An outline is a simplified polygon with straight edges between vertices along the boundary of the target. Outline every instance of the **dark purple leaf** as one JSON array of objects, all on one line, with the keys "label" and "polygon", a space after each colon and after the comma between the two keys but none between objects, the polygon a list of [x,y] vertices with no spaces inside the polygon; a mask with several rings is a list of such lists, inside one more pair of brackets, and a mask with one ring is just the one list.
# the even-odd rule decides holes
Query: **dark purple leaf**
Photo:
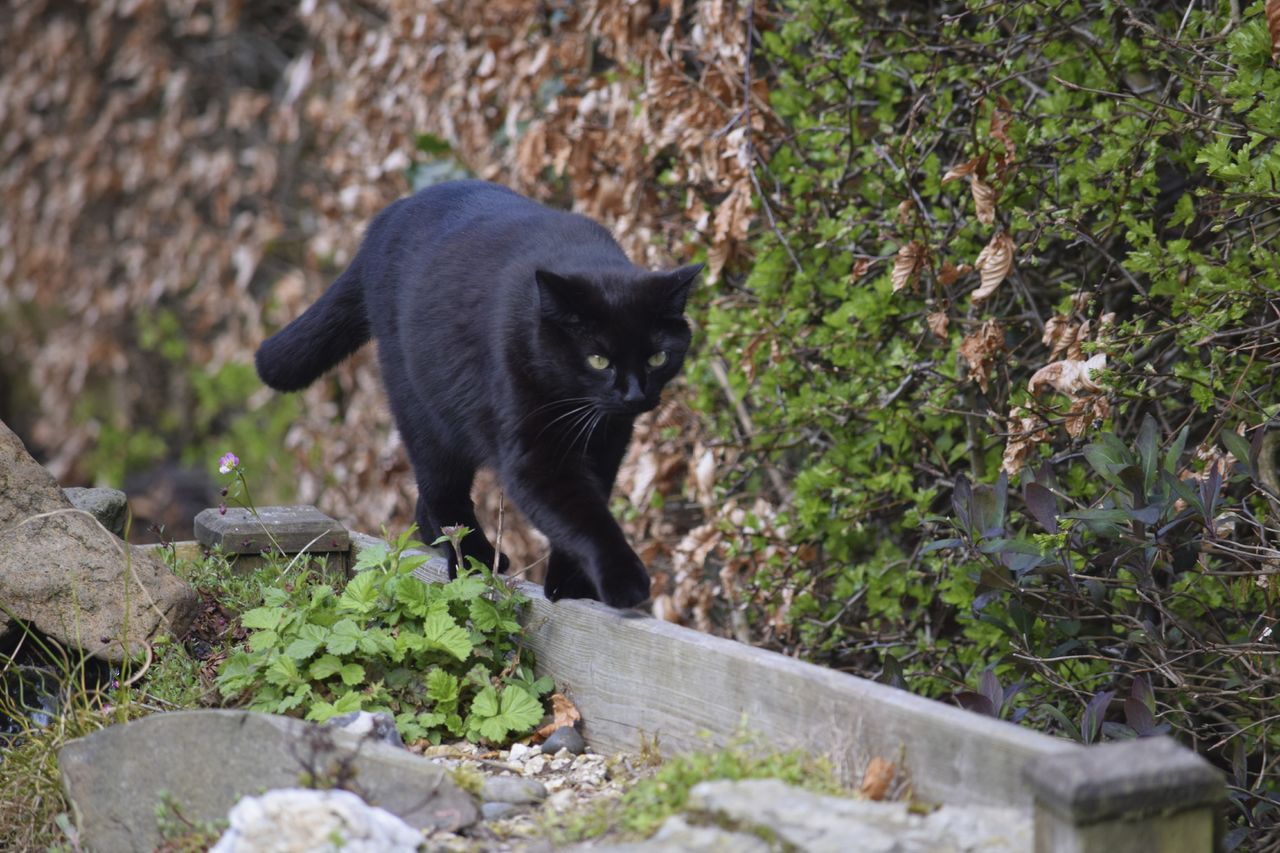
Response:
[{"label": "dark purple leaf", "polygon": [[1029,482],[1024,485],[1024,500],[1029,511],[1038,523],[1049,533],[1056,534],[1059,530],[1057,511],[1057,499],[1052,491],[1036,482]]},{"label": "dark purple leaf", "polygon": [[952,500],[953,509],[960,522],[960,526],[971,539],[976,538],[972,522],[972,488],[968,480],[964,475],[960,475],[956,479],[953,489]]},{"label": "dark purple leaf", "polygon": [[994,716],[998,716],[1003,707],[1004,693],[998,678],[991,669],[987,667],[981,674],[979,681],[979,692],[989,700],[995,710]]},{"label": "dark purple leaf", "polygon": [[1101,733],[1107,738],[1113,740],[1134,739],[1139,736],[1130,726],[1120,723],[1112,721],[1103,721],[1101,728]]},{"label": "dark purple leaf", "polygon": [[1087,745],[1096,742],[1109,704],[1114,695],[1114,691],[1100,691],[1087,704],[1082,716],[1080,729],[1084,741]]},{"label": "dark purple leaf", "polygon": [[1156,727],[1156,721],[1152,713],[1143,701],[1133,697],[1124,699],[1124,707],[1126,723],[1138,736],[1147,737],[1152,735]]},{"label": "dark purple leaf", "polygon": [[990,699],[979,693],[968,691],[962,691],[955,694],[954,698],[959,706],[967,710],[973,711],[991,717],[997,717],[996,710]]},{"label": "dark purple leaf", "polygon": [[[1156,709],[1155,697],[1149,677],[1145,673],[1134,678],[1131,688],[1131,697],[1140,701],[1148,710],[1154,716]],[[1154,628],[1148,628],[1149,632]]]}]

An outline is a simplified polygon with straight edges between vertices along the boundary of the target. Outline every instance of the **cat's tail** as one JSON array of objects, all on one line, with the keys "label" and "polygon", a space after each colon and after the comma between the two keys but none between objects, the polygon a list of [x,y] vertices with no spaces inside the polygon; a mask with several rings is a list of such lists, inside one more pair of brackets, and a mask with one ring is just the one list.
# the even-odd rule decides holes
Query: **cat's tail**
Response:
[{"label": "cat's tail", "polygon": [[360,348],[371,336],[371,327],[364,302],[358,257],[304,313],[260,345],[255,355],[257,373],[268,386],[281,391],[296,391],[307,387],[324,373]]}]

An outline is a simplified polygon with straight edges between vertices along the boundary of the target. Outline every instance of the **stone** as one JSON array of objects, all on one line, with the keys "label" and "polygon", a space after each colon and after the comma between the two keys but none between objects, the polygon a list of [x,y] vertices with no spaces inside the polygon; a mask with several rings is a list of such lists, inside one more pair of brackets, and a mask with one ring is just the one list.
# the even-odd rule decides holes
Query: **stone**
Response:
[{"label": "stone", "polygon": [[522,763],[534,753],[533,748],[525,744],[516,742],[509,747],[508,760],[515,763]]},{"label": "stone", "polygon": [[398,748],[405,748],[405,744],[396,726],[394,718],[386,712],[355,711],[330,718],[320,725],[324,729],[340,729],[356,736],[366,736]]},{"label": "stone", "polygon": [[481,807],[482,816],[484,820],[489,821],[498,820],[512,815],[519,809],[516,804],[505,802],[484,802]]},{"label": "stone", "polygon": [[127,496],[122,490],[107,488],[89,488],[71,487],[63,490],[64,494],[74,507],[88,512],[102,524],[105,528],[118,537],[123,537],[128,507]]},{"label": "stone", "polygon": [[925,815],[913,813],[907,803],[868,801],[811,793],[772,779],[733,781],[721,780],[699,783],[690,792],[686,810],[704,822],[765,834],[790,848],[807,853],[843,853],[849,849],[850,839],[857,839],[857,849],[863,853],[1010,853],[1032,849],[1032,823],[1026,814],[1017,810],[974,806],[961,807],[943,806]]},{"label": "stone", "polygon": [[[65,645],[116,663],[144,651],[145,644],[162,630],[181,636],[195,617],[198,601],[195,590],[174,575],[155,553],[126,544],[102,528],[89,513],[74,508],[50,474],[32,459],[15,435],[0,422],[0,601],[11,615]],[[0,610],[0,634],[7,628],[11,617]]]},{"label": "stone", "polygon": [[[586,853],[591,850],[597,853],[770,853],[771,847],[763,838],[749,833],[734,831],[715,826],[703,826],[691,824],[682,814],[669,817],[651,838],[638,842],[615,844],[577,846],[569,849],[575,853]],[[852,843],[854,839],[847,839],[847,850],[862,851],[861,847]]]},{"label": "stone", "polygon": [[559,727],[545,740],[542,746],[542,753],[550,755],[554,755],[564,748],[574,755],[582,754],[586,747],[584,739],[573,725]]},{"label": "stone", "polygon": [[196,515],[194,523],[196,539],[207,548],[220,548],[224,554],[257,554],[278,546],[285,554],[347,552],[351,546],[349,532],[339,523],[310,505],[258,507],[256,516],[246,508],[229,508],[222,512],[216,508],[205,509]]},{"label": "stone", "polygon": [[242,798],[229,813],[230,827],[211,849],[211,853],[275,853],[287,850],[321,850],[338,849],[346,853],[416,853],[423,840],[422,834],[391,813],[365,803],[361,798],[346,790],[322,790],[293,788],[272,790],[262,795]]},{"label": "stone", "polygon": [[516,776],[498,776],[485,778],[480,796],[487,802],[502,802],[516,804],[526,804],[539,802],[545,799],[548,793],[546,787],[538,781]]},{"label": "stone", "polygon": [[378,741],[291,718],[234,710],[205,710],[155,714],[66,743],[57,756],[63,785],[87,849],[110,851],[152,850],[161,842],[154,813],[164,791],[190,821],[221,820],[242,797],[277,788],[297,787],[307,778],[325,785],[341,782],[370,804],[387,810],[416,829],[457,830],[475,823],[480,815],[475,800],[453,782],[447,767]]}]

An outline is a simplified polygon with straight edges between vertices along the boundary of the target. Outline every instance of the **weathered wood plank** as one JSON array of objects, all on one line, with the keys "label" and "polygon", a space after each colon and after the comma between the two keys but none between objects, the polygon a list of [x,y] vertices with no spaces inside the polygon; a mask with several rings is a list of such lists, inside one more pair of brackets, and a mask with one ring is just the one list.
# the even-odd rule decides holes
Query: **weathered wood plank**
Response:
[{"label": "weathered wood plank", "polygon": [[[526,622],[528,645],[536,653],[539,671],[550,675],[567,691],[583,715],[583,735],[597,751],[636,751],[643,735],[659,737],[663,752],[703,749],[728,742],[744,729],[779,749],[798,747],[819,751],[856,770],[875,754],[904,763],[917,797],[955,804],[972,803],[1033,809],[1033,794],[1021,776],[1029,759],[1081,749],[1078,745],[876,683],[641,615],[620,612],[593,601],[546,601],[540,586],[525,583],[521,588],[534,601]],[[446,561],[437,557],[416,572],[429,583],[446,580]],[[357,551],[380,540],[352,533],[353,546]]]}]

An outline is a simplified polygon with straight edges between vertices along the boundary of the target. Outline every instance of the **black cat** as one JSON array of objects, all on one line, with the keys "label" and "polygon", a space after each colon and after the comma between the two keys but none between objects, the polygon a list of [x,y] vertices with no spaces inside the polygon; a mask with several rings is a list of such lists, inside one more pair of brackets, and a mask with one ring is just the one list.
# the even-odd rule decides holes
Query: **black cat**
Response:
[{"label": "black cat", "polygon": [[[479,180],[441,184],[391,204],[374,219],[354,260],[314,305],[258,349],[255,363],[264,383],[284,392],[303,388],[375,336],[384,383],[418,482],[418,526],[429,542],[448,524],[478,528],[469,493],[478,466],[493,465],[514,502],[549,539],[552,547],[545,588],[549,598],[594,598],[616,607],[632,607],[650,597],[650,578],[608,508],[608,498],[637,416],[656,407],[662,388],[678,373],[690,344],[690,329],[681,315],[701,264],[661,273],[633,266],[605,228],[585,217],[550,209],[505,188]],[[495,552],[479,531],[462,542],[463,553],[491,565]]]}]

